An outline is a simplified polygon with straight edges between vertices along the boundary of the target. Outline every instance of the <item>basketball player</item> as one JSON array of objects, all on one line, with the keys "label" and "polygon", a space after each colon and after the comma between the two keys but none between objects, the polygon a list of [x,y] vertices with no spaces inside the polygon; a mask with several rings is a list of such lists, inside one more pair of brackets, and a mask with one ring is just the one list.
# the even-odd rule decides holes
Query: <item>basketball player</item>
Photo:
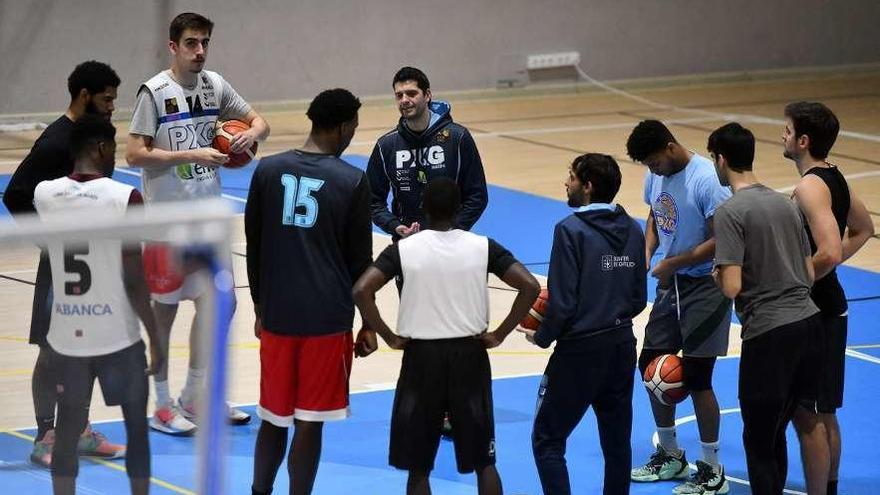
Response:
[{"label": "basketball player", "polygon": [[[161,72],[140,86],[130,127],[126,159],[131,166],[143,167],[143,185],[146,204],[221,196],[219,168],[228,157],[211,147],[216,120],[238,119],[251,125],[250,129],[236,135],[232,140],[230,151],[240,152],[250,148],[254,141],[265,139],[269,133],[268,125],[231,86],[224,78],[215,72],[204,70],[213,23],[197,13],[182,13],[170,23],[168,44],[172,60],[170,69]],[[190,361],[186,384],[177,403],[171,399],[168,380],[167,361],[154,378],[157,402],[150,426],[155,430],[173,435],[191,435],[195,430],[195,399],[203,384],[206,364],[196,331],[197,323],[207,310],[206,291],[195,275],[185,277],[174,271],[165,251],[152,249],[144,254],[158,263],[149,263],[147,277],[150,284],[164,354],[167,360],[170,332],[180,300],[194,300],[196,313],[190,333]],[[232,424],[246,424],[251,417],[240,410],[228,408],[229,420]]]},{"label": "basketball player", "polygon": [[[68,89],[72,99],[65,113],[46,128],[34,144],[31,150],[16,170],[3,196],[4,203],[14,217],[35,213],[33,202],[35,188],[40,182],[64,177],[73,172],[74,162],[69,150],[71,130],[75,121],[84,115],[99,115],[109,121],[113,111],[120,79],[110,66],[101,62],[87,61],[78,65],[68,77]],[[30,458],[32,462],[45,467],[50,467],[55,436],[55,413],[57,398],[55,375],[51,369],[47,342],[52,304],[52,282],[48,254],[42,249],[35,284],[29,343],[39,346],[40,350],[33,372],[32,383],[32,395],[36,416],[37,431],[34,446]],[[87,426],[78,444],[78,450],[83,455],[117,458],[125,455],[125,446],[110,443],[103,435]]]},{"label": "basketball player", "polygon": [[[539,293],[539,283],[509,252],[493,240],[456,228],[461,217],[460,187],[451,178],[439,177],[430,181],[424,189],[423,204],[429,230],[407,237],[385,249],[375,262],[356,283],[354,290],[355,301],[369,328],[375,329],[392,348],[405,349],[392,411],[389,462],[393,467],[408,470],[407,494],[412,495],[431,494],[429,478],[440,441],[442,415],[449,411],[458,470],[462,474],[476,471],[480,495],[502,494],[501,480],[495,467],[495,442],[490,365],[486,349],[498,346],[526,314]],[[506,319],[493,331],[487,332],[489,310],[487,273],[493,273],[518,292]],[[384,323],[375,303],[375,293],[390,280],[398,276],[403,276],[403,282],[396,335]]]},{"label": "basketball player", "polygon": [[620,206],[612,203],[622,182],[619,166],[611,156],[592,153],[577,157],[570,167],[566,185],[568,205],[576,211],[556,225],[550,260],[548,286],[550,297],[544,319],[537,331],[521,329],[531,341],[544,349],[557,342],[541,383],[532,437],[533,452],[544,494],[572,494],[565,457],[567,439],[591,404],[595,410],[605,463],[604,495],[628,494],[630,486],[629,472],[631,463],[632,398],[636,360],[636,342],[631,321],[646,307],[647,295],[644,238],[641,228]]},{"label": "basketball player", "polygon": [[[676,488],[675,493],[727,492],[729,488],[719,458],[719,435],[720,411],[712,386],[712,377],[716,358],[727,353],[732,302],[718,290],[711,277],[715,241],[712,232],[712,219],[717,207],[730,197],[730,191],[720,185],[711,162],[682,146],[663,123],[655,120],[639,122],[628,138],[626,151],[632,159],[647,166],[644,200],[650,205],[646,229],[646,255],[649,260],[659,249],[660,259],[650,273],[657,281],[656,295],[645,332],[645,339],[639,359],[639,368],[642,374],[653,359],[662,354],[683,353],[684,382],[692,398],[701,441],[702,459],[697,461],[697,471],[692,479]],[[631,471],[632,481],[651,482],[687,478],[688,462],[677,441],[675,426],[675,406],[664,405],[648,393],[660,443],[646,464]]]},{"label": "basketball player", "polygon": [[[245,212],[248,276],[256,315],[255,332],[260,341],[261,377],[260,401],[257,410],[262,420],[255,447],[252,494],[271,494],[278,468],[285,456],[288,428],[294,426],[293,442],[287,460],[291,494],[303,495],[311,493],[319,463],[324,421],[343,420],[349,416],[349,377],[352,361],[352,331],[354,308],[351,292],[353,283],[368,266],[372,257],[372,234],[369,209],[369,185],[363,172],[338,158],[351,142],[357,126],[360,101],[345,89],[331,89],[316,95],[306,112],[313,126],[302,148],[263,158],[253,175]],[[357,337],[358,355],[367,355],[376,349],[375,333],[362,330]]]},{"label": "basketball player", "polygon": [[739,375],[739,396],[743,425],[743,438],[751,490],[754,495],[779,494],[784,490],[788,467],[785,431],[793,416],[801,426],[798,433],[805,460],[804,465],[807,492],[812,495],[825,495],[830,458],[825,429],[816,411],[821,379],[822,347],[822,320],[818,309],[809,297],[814,274],[809,242],[801,215],[796,205],[783,195],[761,184],[753,172],[755,142],[752,132],[733,122],[716,130],[710,135],[708,143],[721,183],[732,187],[735,195],[716,211],[715,230],[717,241],[715,257],[717,283],[726,296],[734,298],[742,326],[742,347]]},{"label": "basketball player", "polygon": [[[806,219],[816,279],[811,291],[811,298],[820,310],[823,324],[825,349],[823,386],[820,390],[818,412],[827,432],[831,457],[828,491],[829,495],[836,495],[841,448],[840,430],[835,411],[842,406],[847,326],[847,300],[834,268],[857,252],[874,233],[873,223],[864,205],[849,188],[846,180],[838,168],[826,160],[839,132],[839,123],[833,112],[822,103],[796,102],[785,107],[786,124],[783,133],[784,156],[794,161],[801,179],[794,192],[794,197]],[[804,428],[796,418],[795,426],[799,433]]]},{"label": "basketball player", "polygon": [[[419,68],[403,67],[394,75],[392,87],[401,117],[396,129],[379,138],[368,163],[367,171],[372,193],[371,209],[374,224],[390,235],[395,242],[418,231],[423,223],[422,192],[427,182],[439,176],[451,177],[459,186],[463,205],[456,219],[456,227],[469,231],[488,205],[488,194],[482,162],[474,141],[468,130],[452,120],[450,103],[443,101],[434,101],[427,76]],[[451,436],[449,415],[443,418],[445,439]],[[389,190],[392,194],[392,207],[388,209]],[[401,282],[396,280],[399,291]]]},{"label": "basketball player", "polygon": [[[161,363],[156,326],[143,273],[140,243],[125,245],[119,240],[101,240],[77,244],[50,243],[48,248],[53,277],[54,300],[50,328],[47,337],[54,368],[58,374],[59,404],[57,435],[52,463],[54,494],[59,495],[74,495],[78,466],[76,451],[77,439],[86,424],[95,379],[99,380],[106,405],[121,405],[128,442],[126,468],[133,494],[148,494],[150,471],[150,458],[146,414],[148,398],[147,374],[152,373]],[[71,155],[75,161],[73,173],[67,177],[41,182],[34,191],[34,205],[41,219],[48,220],[74,212],[86,219],[97,213],[124,216],[129,205],[143,203],[139,192],[132,187],[109,179],[114,170],[115,130],[108,120],[87,114],[72,125],[69,138]],[[151,365],[148,369],[138,319],[142,320],[150,340]]]},{"label": "basketball player", "polygon": [[[368,163],[367,172],[372,194],[371,208],[373,223],[397,240],[417,232],[425,220],[422,205],[422,192],[427,183],[435,177],[445,176],[454,179],[459,187],[462,200],[462,208],[455,220],[457,228],[468,230],[475,224],[488,204],[488,194],[482,163],[473,139],[468,130],[452,120],[450,103],[443,101],[433,101],[428,78],[420,69],[404,66],[394,76],[392,86],[401,117],[396,129],[379,138]],[[392,206],[388,209],[388,191],[392,191]]]}]

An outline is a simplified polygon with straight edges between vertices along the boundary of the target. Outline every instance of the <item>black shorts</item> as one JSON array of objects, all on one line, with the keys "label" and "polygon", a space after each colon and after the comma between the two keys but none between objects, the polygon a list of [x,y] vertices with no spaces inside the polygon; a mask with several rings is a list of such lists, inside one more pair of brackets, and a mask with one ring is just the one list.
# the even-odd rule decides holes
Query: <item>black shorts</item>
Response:
[{"label": "black shorts", "polygon": [[95,379],[99,381],[106,406],[115,406],[142,402],[146,403],[148,395],[148,381],[145,372],[147,365],[144,342],[140,341],[131,346],[109,354],[91,357],[77,357],[65,355],[52,351],[51,366],[56,375],[59,386],[59,400],[66,405],[87,407],[90,403]]},{"label": "black shorts", "polygon": [[449,412],[458,471],[468,473],[495,464],[495,438],[490,365],[488,355],[481,341],[470,337],[453,339],[433,340],[411,340],[404,350],[400,375],[395,394],[391,423],[389,464],[399,469],[426,472],[432,471],[439,444],[444,413]]},{"label": "black shorts", "polygon": [[47,337],[49,329],[53,299],[51,269],[47,252],[43,250],[40,255],[33,296],[32,312],[29,339],[29,343],[43,347],[48,346]]},{"label": "black shorts", "polygon": [[828,316],[822,315],[823,324],[824,356],[824,371],[819,396],[818,411],[822,413],[831,414],[843,405],[845,365],[845,359],[848,319],[847,315],[837,316]]},{"label": "black shorts", "polygon": [[820,388],[823,361],[822,328],[821,317],[817,314],[805,319],[781,326],[743,342],[739,374],[739,398],[741,402],[775,404],[773,403],[800,405],[815,412]]}]

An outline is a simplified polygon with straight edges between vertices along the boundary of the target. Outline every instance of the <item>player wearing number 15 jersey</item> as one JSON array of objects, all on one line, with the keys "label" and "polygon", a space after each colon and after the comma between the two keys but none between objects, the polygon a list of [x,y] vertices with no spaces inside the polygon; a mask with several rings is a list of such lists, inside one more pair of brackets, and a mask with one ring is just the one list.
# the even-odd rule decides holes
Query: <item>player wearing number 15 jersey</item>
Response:
[{"label": "player wearing number 15 jersey", "polygon": [[[358,121],[359,100],[345,89],[322,91],[310,104],[307,114],[313,126],[303,147],[263,158],[254,173],[245,210],[248,277],[256,314],[255,333],[260,340],[261,386],[258,414],[263,419],[256,442],[253,493],[270,493],[286,448],[288,427],[296,427],[288,463],[294,493],[310,493],[317,470],[323,422],[344,419],[349,415],[348,382],[352,359],[352,330],[354,311],[351,287],[372,260],[372,239],[369,186],[364,173],[339,158],[353,137]],[[376,349],[375,334],[365,330],[358,333],[358,355],[366,355]]]}]

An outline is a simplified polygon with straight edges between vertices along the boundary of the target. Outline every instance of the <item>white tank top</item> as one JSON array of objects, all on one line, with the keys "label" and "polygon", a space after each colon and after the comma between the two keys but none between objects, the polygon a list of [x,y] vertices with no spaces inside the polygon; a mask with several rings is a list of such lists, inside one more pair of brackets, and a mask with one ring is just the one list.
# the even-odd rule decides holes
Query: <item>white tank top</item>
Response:
[{"label": "white tank top", "polygon": [[[104,355],[126,348],[140,341],[140,328],[139,321],[130,303],[123,283],[122,244],[120,240],[95,240],[82,245],[64,245],[60,242],[50,243],[48,247],[52,275],[53,301],[49,332],[47,339],[52,348],[60,354],[80,357]],[[85,220],[92,211],[117,212],[121,216],[125,214],[133,187],[105,178],[94,179],[82,182],[65,177],[39,183],[35,190],[34,205],[41,218],[49,221],[59,213],[81,212]]]},{"label": "white tank top", "polygon": [[[162,150],[175,151],[210,147],[214,137],[214,128],[220,112],[220,101],[223,79],[215,72],[204,70],[198,75],[196,86],[192,89],[185,89],[171,77],[170,71],[165,70],[143,84],[142,88],[149,90],[155,103],[158,126],[152,145]],[[180,164],[167,167],[145,167],[142,175],[144,195],[147,202],[168,201],[181,201],[190,199],[220,196],[221,192],[219,169],[195,164]]]},{"label": "white tank top", "polygon": [[398,316],[397,332],[402,336],[417,339],[441,339],[474,336],[486,331],[489,321],[488,288],[488,238],[457,229],[443,232],[426,230],[398,242],[398,246],[403,276],[403,286]]}]

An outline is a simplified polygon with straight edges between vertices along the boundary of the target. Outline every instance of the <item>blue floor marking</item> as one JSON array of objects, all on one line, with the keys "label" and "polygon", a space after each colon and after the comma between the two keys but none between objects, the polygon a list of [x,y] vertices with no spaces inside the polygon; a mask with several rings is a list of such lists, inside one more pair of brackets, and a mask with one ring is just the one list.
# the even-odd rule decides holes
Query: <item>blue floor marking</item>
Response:
[{"label": "blue floor marking", "polygon": [[[352,394],[352,416],[349,420],[325,424],[323,453],[315,493],[351,493],[354,486],[362,493],[403,493],[407,474],[387,466],[389,422],[393,391]],[[872,452],[880,440],[880,432],[873,414],[863,414],[876,408],[876,388],[872,386],[878,375],[877,365],[850,358],[847,362],[847,388],[846,407],[839,413],[846,441],[842,468],[840,494],[866,495],[874,492],[880,476],[880,468]],[[531,453],[530,435],[539,376],[494,380],[494,389],[498,466],[506,491],[513,494],[535,494],[541,492]],[[578,493],[599,493],[603,463],[593,413],[589,412],[569,440],[567,457],[573,486]],[[191,490],[195,463],[195,441],[191,438],[177,438],[157,433],[150,433],[154,477]],[[49,478],[34,478],[49,473],[37,468],[22,469],[30,447],[27,442],[9,435],[0,435],[0,470],[9,493],[42,493],[49,488]],[[228,465],[230,493],[246,493],[251,481],[254,443],[257,425],[256,420],[251,425],[229,428]],[[475,476],[456,473],[452,443],[442,441],[432,479],[435,494],[474,493]],[[721,437],[721,457],[730,476],[748,479],[741,441],[741,419],[738,412],[722,416]],[[634,397],[633,463],[645,461],[650,453],[650,442],[653,426],[648,399],[637,382]],[[81,485],[96,489],[98,493],[116,493],[126,482],[124,473],[83,461],[79,478]],[[721,409],[738,408],[736,393],[737,360],[721,360],[716,366],[715,383]],[[805,491],[796,439],[789,430],[789,488]],[[679,441],[692,462],[699,457],[699,442],[696,424],[692,422],[679,426]],[[664,493],[674,487],[672,483],[632,485],[632,494]],[[100,424],[100,430],[116,440],[125,436],[122,422]],[[282,464],[275,487],[276,493],[286,493],[288,484],[286,470]],[[678,418],[694,414],[689,400],[679,407]],[[731,494],[749,493],[746,487],[731,482]],[[160,487],[154,487],[153,493],[174,493]]]},{"label": "blue floor marking", "polygon": [[[350,493],[353,486],[363,493],[403,493],[407,476],[387,466],[388,422],[393,392],[387,391],[352,395],[353,419],[327,425],[321,466],[315,493]],[[490,205],[473,230],[491,236],[509,249],[535,273],[546,274],[554,224],[570,213],[564,202],[496,186],[489,185]],[[840,411],[845,444],[840,493],[854,495],[874,493],[880,474],[873,452],[880,441],[880,429],[875,422],[877,365],[857,359],[847,358],[846,407]],[[538,377],[494,380],[499,469],[507,492],[517,494],[540,493],[529,442]],[[27,465],[30,443],[7,434],[0,434],[0,472],[7,492],[23,494],[50,492],[49,472]],[[589,412],[570,440],[568,457],[573,486],[577,492],[598,493],[602,461],[593,414]],[[153,476],[187,489],[193,490],[194,440],[151,433]],[[231,493],[246,493],[251,480],[252,456],[257,424],[230,429],[228,457]],[[432,480],[435,493],[449,494],[474,493],[475,477],[456,473],[451,443],[443,441]],[[741,420],[738,414],[729,414],[722,417],[722,458],[730,476],[747,479],[741,441]],[[81,464],[79,483],[83,493],[117,493],[128,490],[125,474],[84,460]],[[633,463],[643,462],[650,453],[649,439],[654,429],[647,397],[637,384],[634,396]],[[850,303],[849,344],[875,344],[878,340],[874,330],[880,300]],[[880,274],[845,266],[838,271],[849,298],[880,296]],[[736,397],[736,370],[739,360],[720,360],[716,367],[715,387],[722,409],[739,407]],[[224,193],[245,199],[254,163],[239,170],[221,169]],[[796,440],[789,431],[789,487],[804,491]],[[699,454],[696,424],[681,425],[678,436],[693,462]],[[632,494],[667,492],[674,484],[632,485]],[[112,440],[125,437],[121,421],[99,425]],[[140,177],[117,172],[113,178],[140,188]],[[276,493],[287,492],[286,470],[282,465],[276,485]],[[344,158],[363,170],[367,157],[348,154]],[[689,400],[679,406],[678,418],[693,414]],[[746,486],[730,484],[733,495],[749,493]],[[859,349],[866,354],[880,357],[880,349]],[[175,492],[153,485],[152,493],[163,494]],[[0,189],[5,190],[9,175],[0,177]],[[232,202],[237,211],[243,211],[243,202]],[[0,204],[0,216],[9,215]],[[653,299],[653,284],[649,289],[649,299]]]}]

